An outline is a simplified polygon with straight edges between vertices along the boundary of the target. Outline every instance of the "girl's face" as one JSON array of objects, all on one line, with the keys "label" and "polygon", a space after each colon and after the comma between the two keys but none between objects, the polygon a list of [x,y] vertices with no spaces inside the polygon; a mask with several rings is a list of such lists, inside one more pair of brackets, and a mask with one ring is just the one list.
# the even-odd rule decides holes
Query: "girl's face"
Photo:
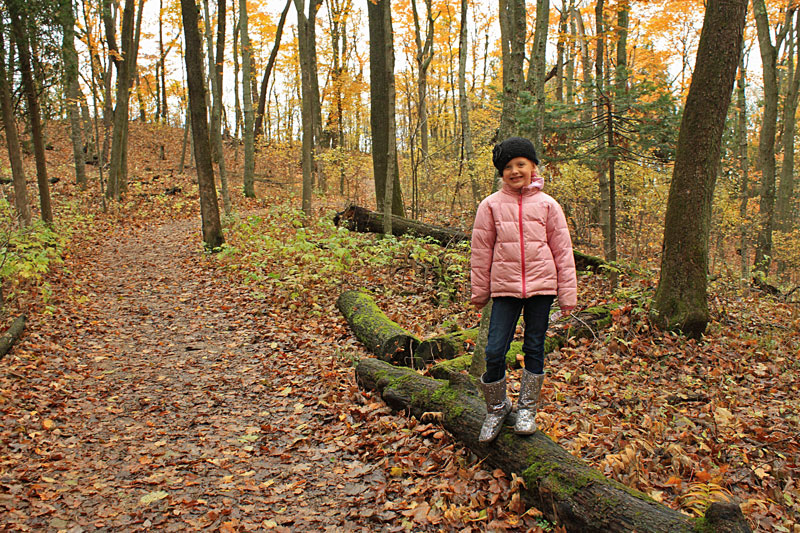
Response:
[{"label": "girl's face", "polygon": [[536,167],[532,161],[525,157],[516,157],[508,162],[502,173],[502,179],[505,184],[515,190],[519,190],[531,184],[532,178],[535,175]]}]

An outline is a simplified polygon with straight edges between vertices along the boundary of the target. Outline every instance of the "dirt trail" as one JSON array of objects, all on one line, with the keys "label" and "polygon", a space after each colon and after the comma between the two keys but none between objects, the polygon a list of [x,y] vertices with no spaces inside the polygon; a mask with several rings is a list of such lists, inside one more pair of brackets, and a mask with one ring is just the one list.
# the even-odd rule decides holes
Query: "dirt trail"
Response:
[{"label": "dirt trail", "polygon": [[11,530],[152,530],[218,529],[228,531],[273,528],[292,530],[376,530],[386,526],[396,514],[375,503],[376,494],[386,491],[386,469],[378,465],[388,453],[381,450],[401,437],[389,435],[367,450],[359,419],[386,414],[382,405],[362,401],[346,366],[314,349],[325,341],[303,328],[288,333],[268,309],[203,266],[195,220],[127,231],[66,261],[73,280],[55,291],[53,315],[34,319],[0,374],[3,452],[0,461],[0,524]]}]

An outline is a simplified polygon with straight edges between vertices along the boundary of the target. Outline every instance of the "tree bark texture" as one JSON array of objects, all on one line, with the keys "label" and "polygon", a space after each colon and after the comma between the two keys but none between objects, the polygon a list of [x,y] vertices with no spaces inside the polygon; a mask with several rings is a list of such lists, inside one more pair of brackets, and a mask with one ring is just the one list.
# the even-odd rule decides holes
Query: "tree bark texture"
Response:
[{"label": "tree bark texture", "polygon": [[[307,217],[311,217],[312,201],[314,154],[314,132],[312,84],[312,72],[313,66],[310,45],[310,22],[305,13],[305,0],[294,0],[297,12],[298,48],[301,75],[302,125],[302,210]],[[310,9],[314,9],[315,0],[310,0],[311,4]]]},{"label": "tree bark texture", "polygon": [[203,241],[207,249],[214,250],[224,243],[220,220],[210,147],[205,92],[203,81],[204,73],[203,62],[201,54],[202,46],[198,25],[198,7],[193,0],[181,0],[182,19],[184,26],[186,49],[185,57],[192,134],[200,197]]},{"label": "tree bark texture", "polygon": [[0,109],[2,116],[14,187],[14,197],[18,220],[20,227],[27,227],[33,222],[27,193],[26,178],[23,163],[21,149],[13,107],[13,103],[7,75],[7,71],[5,59],[5,46],[2,28],[0,28]]},{"label": "tree bark texture", "polygon": [[239,0],[239,20],[241,43],[242,65],[242,81],[243,93],[242,100],[244,120],[243,130],[244,152],[243,187],[245,197],[255,198],[254,179],[255,166],[254,151],[254,116],[251,85],[252,75],[252,53],[248,30],[248,18],[246,0]]},{"label": "tree bark texture", "polygon": [[676,159],[667,207],[660,278],[651,312],[655,322],[663,328],[680,330],[690,337],[698,337],[704,333],[709,319],[707,296],[708,240],[713,194],[720,161],[721,139],[729,106],[742,43],[747,0],[710,0],[707,6],[695,66],[679,133]]},{"label": "tree bark texture", "polygon": [[362,359],[356,367],[356,378],[362,388],[378,392],[391,408],[406,411],[419,418],[424,412],[443,412],[442,425],[490,466],[523,477],[526,483],[523,492],[526,502],[543,512],[547,519],[557,523],[570,532],[592,532],[687,533],[697,531],[701,525],[709,525],[711,531],[748,532],[749,528],[737,506],[713,505],[704,519],[694,519],[654,501],[644,494],[609,479],[560,447],[541,431],[524,438],[513,433],[515,414],[509,415],[499,437],[489,445],[478,443],[478,436],[486,411],[484,403],[479,397],[452,387],[445,382],[425,377],[410,369],[396,367],[376,359]]},{"label": "tree bark texture", "polygon": [[518,127],[516,118],[517,104],[519,94],[524,87],[524,62],[526,35],[526,13],[525,0],[499,0],[499,17],[501,33],[503,95],[502,109],[497,141],[501,143],[505,138],[518,134]]},{"label": "tree bark texture", "polygon": [[203,0],[206,22],[206,37],[208,52],[208,59],[210,84],[212,96],[211,128],[212,162],[215,158],[218,165],[224,213],[228,216],[232,210],[228,187],[226,163],[223,147],[222,136],[222,90],[225,32],[225,22],[226,0],[218,0],[216,55],[212,36],[211,23],[208,0]]},{"label": "tree bark texture", "polygon": [[73,9],[72,0],[61,0],[61,20],[63,29],[62,52],[64,63],[64,76],[63,80],[66,104],[70,125],[70,134],[73,152],[73,160],[75,168],[76,183],[84,190],[87,185],[85,166],[86,159],[83,153],[82,127],[78,104],[80,97],[78,62],[78,56],[75,48],[74,37],[75,19]]},{"label": "tree bark texture", "polygon": [[125,0],[122,21],[121,39],[122,51],[122,58],[118,63],[116,98],[114,113],[109,172],[106,193],[107,198],[120,199],[125,162],[124,155],[124,147],[126,140],[126,130],[128,126],[128,118],[131,76],[133,75],[133,58],[135,51],[133,50],[134,18],[135,0]]},{"label": "tree bark texture", "polygon": [[[771,40],[771,30],[764,0],[752,0],[762,64],[764,92],[764,107],[761,130],[759,136],[758,164],[762,175],[759,208],[759,226],[754,267],[758,270],[768,272],[772,253],[772,238],[775,222],[776,170],[775,151],[778,111],[778,95],[777,51],[786,35],[789,24],[785,24],[782,31],[776,31],[776,41],[774,45]],[[795,8],[791,8],[786,11],[787,22],[790,21]]]},{"label": "tree bark texture", "polygon": [[783,129],[781,140],[783,155],[783,159],[777,191],[775,211],[775,227],[779,230],[789,232],[792,228],[792,200],[795,183],[794,171],[795,167],[794,163],[795,151],[794,147],[796,127],[795,117],[797,112],[798,104],[798,94],[800,90],[800,60],[800,43],[800,13],[795,13],[795,19],[794,24],[790,24],[787,36],[789,47],[787,54],[787,80],[782,117]]},{"label": "tree bark texture", "polygon": [[11,325],[1,337],[0,335],[0,358],[4,357],[18,340],[22,334],[26,321],[26,315],[22,314],[13,321]]},{"label": "tree bark texture", "polygon": [[337,300],[337,306],[360,341],[381,360],[405,366],[420,368],[424,367],[424,362],[415,354],[420,342],[415,336],[392,321],[378,308],[371,296],[361,291],[344,291]]},{"label": "tree bark texture", "polygon": [[48,224],[53,223],[53,218],[46,162],[44,139],[38,93],[32,70],[30,47],[26,25],[26,18],[19,4],[21,0],[11,0],[6,3],[8,10],[19,56],[22,79],[25,94],[28,105],[28,111],[35,156],[40,203],[41,216],[43,221]]},{"label": "tree bark texture", "polygon": [[[380,0],[375,3],[367,2],[369,34],[370,78],[370,124],[372,139],[372,154],[376,199],[376,205],[381,209],[384,205],[387,174],[389,170],[388,158],[389,150],[389,143],[395,140],[389,132],[389,59],[386,55],[386,42],[390,37],[385,26],[386,11],[391,10],[390,0]],[[404,208],[399,177],[399,168],[395,160],[392,165],[394,171],[392,175],[388,175],[388,179],[393,179],[392,194],[392,211],[394,215],[404,216]]]}]

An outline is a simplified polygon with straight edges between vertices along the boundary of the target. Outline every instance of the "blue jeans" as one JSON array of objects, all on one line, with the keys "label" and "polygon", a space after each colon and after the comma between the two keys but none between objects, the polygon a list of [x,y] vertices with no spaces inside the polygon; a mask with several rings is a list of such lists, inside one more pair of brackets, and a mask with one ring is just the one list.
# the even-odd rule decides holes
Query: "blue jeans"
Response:
[{"label": "blue jeans", "polygon": [[498,297],[493,299],[487,344],[485,352],[486,362],[486,371],[483,382],[490,383],[502,379],[505,375],[506,363],[505,358],[515,334],[516,327],[521,311],[524,319],[524,335],[523,348],[525,369],[536,374],[543,374],[544,362],[544,343],[549,321],[549,312],[555,297],[551,295],[540,295],[523,299],[511,297]]}]

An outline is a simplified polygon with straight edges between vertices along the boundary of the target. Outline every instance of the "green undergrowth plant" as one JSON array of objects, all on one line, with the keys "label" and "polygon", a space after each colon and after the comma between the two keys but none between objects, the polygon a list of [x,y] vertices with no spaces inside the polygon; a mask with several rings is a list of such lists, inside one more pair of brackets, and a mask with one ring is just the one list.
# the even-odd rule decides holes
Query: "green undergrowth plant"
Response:
[{"label": "green undergrowth plant", "polygon": [[26,228],[19,228],[14,223],[14,213],[7,200],[0,200],[0,219],[5,220],[0,229],[0,279],[2,283],[4,302],[8,303],[26,294],[33,293],[44,303],[48,302],[51,293],[51,289],[46,277],[47,273],[63,263],[63,256],[75,231],[80,227],[92,222],[93,216],[82,213],[77,204],[67,204],[60,207],[57,220],[50,226],[38,220]]},{"label": "green undergrowth plant", "polygon": [[307,223],[301,211],[276,202],[262,214],[232,219],[227,236],[228,241],[218,255],[219,261],[251,286],[257,295],[276,294],[292,308],[308,302],[313,308],[325,290],[339,286],[380,285],[379,278],[390,273],[395,274],[401,270],[412,270],[417,274],[413,278],[432,283],[440,304],[454,300],[459,292],[467,290],[469,282],[468,244],[443,248],[425,239],[375,235],[352,232],[334,225],[332,212]]}]

